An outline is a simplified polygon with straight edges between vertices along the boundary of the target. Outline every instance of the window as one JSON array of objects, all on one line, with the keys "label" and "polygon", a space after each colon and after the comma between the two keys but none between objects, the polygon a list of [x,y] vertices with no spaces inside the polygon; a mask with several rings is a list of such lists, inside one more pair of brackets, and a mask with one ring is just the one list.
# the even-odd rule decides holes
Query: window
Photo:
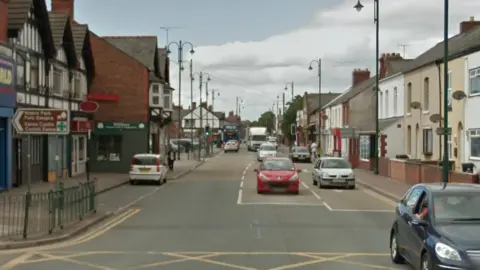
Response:
[{"label": "window", "polygon": [[379,118],[383,118],[383,112],[384,108],[383,103],[383,93],[381,92],[379,92],[380,96],[379,94]]},{"label": "window", "polygon": [[407,128],[407,154],[409,155],[411,154],[412,138],[412,129],[410,125]]},{"label": "window", "polygon": [[80,74],[78,74],[75,76],[73,88],[74,92],[74,98],[78,98],[77,99],[82,97],[82,88]]},{"label": "window", "polygon": [[16,62],[16,84],[21,87],[25,85],[25,61],[22,55],[17,53]]},{"label": "window", "polygon": [[370,158],[370,137],[368,136],[360,136],[360,159],[363,160],[369,160]]},{"label": "window", "polygon": [[30,75],[30,88],[33,89],[38,89],[39,83],[39,66],[38,58],[33,57],[31,58]]},{"label": "window", "polygon": [[159,94],[159,85],[155,84],[152,86],[152,94]]},{"label": "window", "polygon": [[170,90],[164,90],[164,96],[163,98],[164,102],[163,107],[164,105],[164,109],[172,109],[171,106],[171,95]]},{"label": "window", "polygon": [[470,79],[470,93],[471,95],[480,93],[480,67],[478,68],[476,68],[469,71]]},{"label": "window", "polygon": [[31,136],[30,142],[30,146],[31,160],[30,159],[31,165],[36,165],[40,164],[41,156],[41,151],[42,147],[41,143],[42,141],[41,139],[43,138],[36,136]]},{"label": "window", "polygon": [[406,110],[407,108],[407,113],[411,113],[411,109],[410,105],[412,101],[412,83],[408,83],[407,86],[407,103]]},{"label": "window", "polygon": [[78,161],[83,162],[81,161],[86,161],[86,141],[84,137],[79,137],[78,142]]},{"label": "window", "polygon": [[161,88],[160,84],[153,84],[151,85],[150,102],[150,106],[153,107],[162,107],[163,104],[161,104],[161,92],[160,88]]},{"label": "window", "polygon": [[152,102],[153,104],[151,105],[159,105],[160,101],[160,97],[159,96],[155,96],[153,97],[152,98]]},{"label": "window", "polygon": [[448,155],[450,160],[453,160],[453,150],[452,135],[448,135],[447,139]]},{"label": "window", "polygon": [[423,154],[432,154],[433,152],[433,133],[432,129],[424,129],[423,132]]},{"label": "window", "polygon": [[470,158],[476,158],[480,159],[480,128],[474,128],[476,129],[472,129],[468,130],[470,146]]},{"label": "window", "polygon": [[452,102],[452,95],[453,91],[452,86],[452,71],[449,71],[448,74],[448,105],[451,106]]},{"label": "window", "polygon": [[55,96],[56,95],[62,95],[62,70],[58,69],[59,68],[54,68],[54,74],[53,72],[54,80],[53,84],[54,82],[53,88]]},{"label": "window", "polygon": [[351,165],[346,161],[342,159],[324,159],[322,163],[321,168],[340,169],[347,169],[351,168]]},{"label": "window", "polygon": [[122,137],[120,136],[104,135],[100,135],[97,142],[97,161],[120,161],[121,155],[122,141]]},{"label": "window", "polygon": [[406,201],[406,206],[412,209],[413,210],[417,204],[418,201],[423,192],[421,188],[415,188],[409,195],[409,196]]},{"label": "window", "polygon": [[387,89],[385,92],[385,118],[388,118],[389,116],[389,92]]},{"label": "window", "polygon": [[429,79],[428,77],[424,79],[423,96],[423,110],[425,111],[429,111]]},{"label": "window", "polygon": [[393,116],[397,116],[398,112],[398,92],[396,87],[394,88],[393,97]]}]

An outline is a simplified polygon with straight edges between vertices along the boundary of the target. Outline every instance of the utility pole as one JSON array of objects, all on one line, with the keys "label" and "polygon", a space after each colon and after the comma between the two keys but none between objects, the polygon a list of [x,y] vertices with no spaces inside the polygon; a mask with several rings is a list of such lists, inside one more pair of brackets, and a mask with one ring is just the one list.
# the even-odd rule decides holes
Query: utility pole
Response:
[{"label": "utility pole", "polygon": [[203,121],[203,114],[202,99],[202,95],[203,77],[203,72],[200,72],[199,75],[199,83],[200,101],[200,139],[201,137],[199,148],[199,160],[201,157],[201,151],[202,147],[200,146],[204,143],[203,136],[204,138]]},{"label": "utility pole", "polygon": [[235,115],[238,115],[239,113],[239,98],[237,95],[236,100],[236,104]]},{"label": "utility pole", "polygon": [[[212,128],[212,127],[209,122],[210,120],[208,116],[209,115],[208,104],[209,90],[208,85],[209,81],[207,80],[205,84],[206,97],[205,108],[207,114],[206,118],[207,126],[210,126],[210,131]],[[206,136],[205,141],[206,141],[206,145],[205,152],[206,156],[209,156],[210,154],[209,152],[210,148],[209,143],[210,145],[208,136]],[[209,135],[210,137],[210,134]]]},{"label": "utility pole", "polygon": [[[193,84],[194,80],[193,73],[193,59],[190,59],[189,64],[190,85],[190,96],[191,102],[190,106],[192,106],[194,101],[193,96]],[[190,122],[190,129],[191,145],[193,148],[193,135],[195,126],[193,122],[194,122],[193,113],[194,108],[191,108],[190,117],[191,115]],[[192,147],[192,151],[193,157],[194,159],[194,151]],[[190,155],[190,150],[188,153],[188,158]]]},{"label": "utility pole", "polygon": [[286,83],[284,90],[286,91],[288,90],[288,86],[290,86],[291,90],[292,102],[294,101],[294,82],[292,81],[293,82]]}]

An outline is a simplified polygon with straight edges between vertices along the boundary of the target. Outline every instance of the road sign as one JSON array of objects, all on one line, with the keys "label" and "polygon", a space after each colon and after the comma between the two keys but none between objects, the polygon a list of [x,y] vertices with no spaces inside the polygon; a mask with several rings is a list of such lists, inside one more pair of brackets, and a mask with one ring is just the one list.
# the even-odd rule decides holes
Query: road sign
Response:
[{"label": "road sign", "polygon": [[16,112],[12,120],[13,125],[19,135],[67,135],[70,131],[70,115],[68,110],[62,109],[43,109],[23,108],[19,108]]},{"label": "road sign", "polygon": [[93,101],[84,101],[79,104],[79,109],[84,112],[88,112],[91,113],[97,111],[99,107],[99,104],[97,102]]}]

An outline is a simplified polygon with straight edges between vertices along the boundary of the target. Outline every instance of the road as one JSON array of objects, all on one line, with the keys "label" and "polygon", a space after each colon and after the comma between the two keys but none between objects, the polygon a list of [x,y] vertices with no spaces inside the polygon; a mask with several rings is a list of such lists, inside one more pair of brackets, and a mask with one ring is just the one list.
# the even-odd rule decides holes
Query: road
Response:
[{"label": "road", "polygon": [[257,195],[255,188],[255,176],[253,170],[258,164],[255,159],[255,153],[249,153],[243,148],[239,153],[221,154],[211,159],[192,173],[159,188],[147,186],[128,186],[113,191],[109,196],[132,196],[127,194],[145,195],[142,200],[133,201],[125,212],[73,240],[48,246],[14,251],[0,251],[0,269],[34,270],[67,269],[71,270],[84,269],[118,270],[124,269],[208,270],[233,269],[253,270],[318,269],[354,270],[369,269],[407,269],[390,263],[388,247],[388,233],[393,217],[393,202],[376,194],[358,187],[354,190],[319,189],[311,184],[311,164],[297,164],[303,171],[301,175],[302,184],[300,195]]}]

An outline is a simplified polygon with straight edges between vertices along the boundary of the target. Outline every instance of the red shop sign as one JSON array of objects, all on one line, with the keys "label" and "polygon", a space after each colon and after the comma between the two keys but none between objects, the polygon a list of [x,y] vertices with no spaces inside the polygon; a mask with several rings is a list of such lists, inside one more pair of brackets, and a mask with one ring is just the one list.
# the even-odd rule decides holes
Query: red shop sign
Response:
[{"label": "red shop sign", "polygon": [[93,126],[93,121],[83,120],[73,120],[70,129],[71,127],[71,132],[78,133],[87,133],[89,129],[90,130],[93,130],[94,124]]}]

